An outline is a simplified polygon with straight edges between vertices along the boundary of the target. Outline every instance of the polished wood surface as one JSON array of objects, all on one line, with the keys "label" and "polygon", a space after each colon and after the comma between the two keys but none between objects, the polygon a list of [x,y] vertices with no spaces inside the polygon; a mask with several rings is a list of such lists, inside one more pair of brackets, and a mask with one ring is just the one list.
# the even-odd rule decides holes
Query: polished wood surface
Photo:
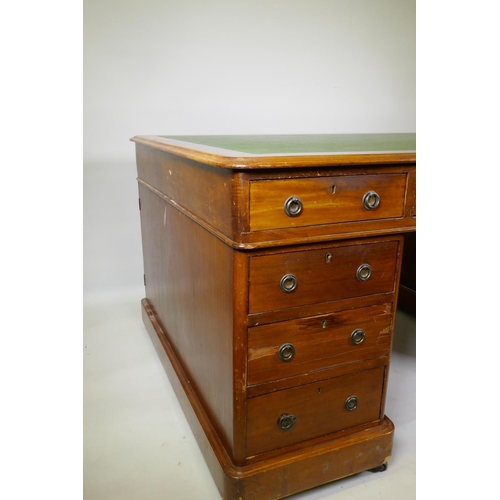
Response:
[{"label": "polished wood surface", "polygon": [[[248,385],[254,385],[286,378],[291,385],[297,382],[295,376],[349,363],[359,362],[388,355],[391,342],[392,304],[383,304],[364,308],[350,309],[328,314],[262,325],[248,329]],[[279,348],[286,344],[292,344],[295,351],[291,359],[285,361],[279,358]],[[363,330],[365,337],[361,344],[352,344],[350,335],[357,329]]]},{"label": "polished wood surface", "polygon": [[[322,247],[317,249],[297,250],[267,255],[254,256],[250,260],[249,293],[249,312],[253,313],[305,305],[320,302],[324,302],[393,291],[395,287],[396,267],[400,237],[391,237],[388,239],[370,243],[358,240]],[[293,274],[297,280],[297,287],[291,292],[284,292],[279,288],[283,276]],[[371,266],[371,277],[365,281],[361,281],[356,277],[357,269],[364,264]]]},{"label": "polished wood surface", "polygon": [[[385,368],[381,367],[306,385],[276,392],[250,399],[248,403],[248,439],[247,452],[249,456],[255,455],[309,439],[369,422],[378,422],[382,395],[382,384]],[[282,414],[293,414],[298,422],[292,430],[282,430],[276,423]],[[358,408],[349,412],[344,406],[347,398],[355,396],[359,399]]]},{"label": "polished wood surface", "polygon": [[176,352],[177,358],[182,365],[190,383],[195,389],[229,453],[235,454],[233,420],[233,315],[232,300],[233,294],[232,249],[227,246],[149,190],[140,185],[142,231],[144,240],[147,244],[143,246],[146,292],[149,303],[161,322],[166,336]]},{"label": "polished wood surface", "polygon": [[212,168],[149,148],[144,147],[138,144],[136,154],[137,160],[139,181],[142,185],[161,197],[171,205],[187,213],[192,214],[209,227],[231,238],[233,221],[232,206],[230,202],[233,184],[231,171]]},{"label": "polished wood surface", "polygon": [[[250,230],[254,231],[325,224],[340,223],[377,219],[398,218],[403,216],[407,175],[403,174],[387,174],[385,175],[348,175],[252,182],[250,188]],[[302,212],[296,217],[287,216],[283,208],[286,200],[292,196],[298,197],[303,205]],[[363,196],[370,191],[374,191],[382,198],[376,210],[366,210],[362,205]]]},{"label": "polished wood surface", "polygon": [[[402,234],[415,230],[415,153],[401,150],[403,138],[399,150],[380,150],[394,138],[343,137],[334,152],[313,152],[326,137],[302,138],[295,146],[275,137],[260,143],[242,138],[193,138],[135,137],[136,145],[146,292],[143,304],[143,320],[167,372],[216,483],[224,500],[273,500],[383,464],[391,455],[394,428],[384,411],[404,238]],[[287,196],[302,196],[303,213],[290,219],[282,209]],[[370,190],[377,191],[381,204],[371,211],[363,207],[362,198]],[[294,414],[297,424],[287,431],[279,425],[281,415]],[[292,273],[297,281],[293,291],[280,287],[283,276]],[[293,357],[284,361],[278,354],[285,343],[293,345]],[[381,147],[374,152],[367,152],[361,141],[371,139]],[[350,411],[344,405],[350,396],[356,396],[359,405]],[[355,330],[363,330],[363,340],[357,345],[350,337]],[[362,281],[358,271],[361,266],[370,266],[370,276]],[[236,140],[243,151],[223,149]],[[289,152],[269,148],[288,144]]]}]

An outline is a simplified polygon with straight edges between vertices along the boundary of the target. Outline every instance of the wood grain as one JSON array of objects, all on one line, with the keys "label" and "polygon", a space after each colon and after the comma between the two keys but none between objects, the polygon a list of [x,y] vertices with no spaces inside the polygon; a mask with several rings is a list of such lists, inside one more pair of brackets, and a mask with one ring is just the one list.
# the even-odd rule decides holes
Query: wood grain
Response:
[{"label": "wood grain", "polygon": [[143,248],[147,298],[157,315],[177,357],[218,432],[231,457],[236,455],[233,420],[233,250],[150,191],[140,186],[141,208],[141,221],[143,236]]},{"label": "wood grain", "polygon": [[[405,200],[409,207],[414,199],[415,182],[410,182],[406,193],[400,196],[402,177],[414,179],[415,166],[411,165],[389,167],[382,165],[372,165],[364,169],[355,164],[349,169],[331,165],[326,169],[306,169],[298,171],[292,169],[244,171],[218,168],[137,143],[138,181],[228,245],[241,250],[279,246],[286,240],[290,244],[335,240],[348,238],[414,231],[416,223],[411,208],[405,210],[405,216],[401,216],[399,206]],[[332,178],[339,179],[336,195],[325,193],[320,209],[307,209],[290,227],[283,209],[284,200],[275,201],[268,227],[263,230],[251,230],[251,212],[266,219],[266,208],[262,204],[262,196],[251,200],[250,191],[252,185],[263,185],[272,181],[280,181],[279,186],[293,181],[299,185],[318,182],[317,178],[325,179]],[[381,205],[370,213],[362,208],[360,202],[361,192],[368,185],[377,186],[383,197]],[[349,184],[352,189],[342,188],[343,178],[352,179]],[[346,221],[334,214],[340,211],[331,209],[335,207],[346,215]],[[370,178],[387,180],[383,181],[362,182]],[[401,179],[393,184],[386,179]],[[283,220],[274,224],[276,217]]]},{"label": "wood grain", "polygon": [[[280,180],[258,181],[250,182],[250,231],[319,225],[402,217],[404,213],[404,203],[407,178],[405,174],[366,175],[366,174]],[[284,204],[290,196],[299,197],[303,207],[299,215],[291,217],[285,213]],[[370,191],[375,191],[380,197],[379,207],[369,211],[363,207],[363,196]]]},{"label": "wood grain", "polygon": [[[254,385],[291,377],[339,365],[358,362],[388,355],[391,336],[392,304],[384,304],[379,306],[351,309],[329,314],[253,327],[248,330],[248,385]],[[286,343],[292,344],[295,350],[293,357],[287,361],[281,360],[278,355],[279,348]],[[355,329],[363,329],[366,338],[358,345],[351,343],[350,336]]]},{"label": "wood grain", "polygon": [[[378,420],[379,416],[382,392],[382,384],[385,367],[377,368],[326,380],[253,398],[248,401],[248,435],[247,452],[249,456],[255,455],[351,427]],[[290,430],[282,430],[277,423],[282,414],[293,414],[297,420],[296,426]],[[352,411],[347,411],[344,406],[346,399],[355,394],[359,401],[359,407]]]},{"label": "wood grain", "polygon": [[217,169],[191,161],[186,160],[154,149],[138,145],[136,154],[139,182],[150,189],[164,195],[164,199],[186,213],[193,214],[208,227],[212,228],[229,238],[233,238],[232,193],[232,175],[230,171]]},{"label": "wood grain", "polygon": [[[317,249],[305,250],[297,250],[267,255],[254,256],[250,260],[249,291],[249,312],[253,313],[288,308],[296,306],[393,291],[395,286],[396,267],[399,239],[390,239],[373,243],[360,240],[338,244]],[[281,279],[288,274],[293,274],[297,279],[297,288],[288,294],[280,289]],[[372,269],[372,276],[366,281],[359,281],[355,275],[361,264],[369,264]],[[327,255],[331,255],[331,262],[327,263]]]}]

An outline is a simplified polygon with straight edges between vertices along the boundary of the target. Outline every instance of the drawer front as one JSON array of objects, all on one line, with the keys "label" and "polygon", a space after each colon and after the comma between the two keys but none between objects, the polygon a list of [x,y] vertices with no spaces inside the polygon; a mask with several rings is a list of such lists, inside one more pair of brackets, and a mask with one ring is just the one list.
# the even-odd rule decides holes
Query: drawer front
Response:
[{"label": "drawer front", "polygon": [[253,327],[248,330],[248,385],[254,385],[308,373],[337,365],[372,359],[389,354],[391,336],[392,304],[383,304],[374,306],[347,310],[329,314]]},{"label": "drawer front", "polygon": [[341,430],[379,420],[380,414],[383,383],[385,367],[378,368],[334,378],[308,385],[280,391],[249,399],[247,405],[247,456],[252,456]]},{"label": "drawer front", "polygon": [[398,248],[399,242],[392,240],[387,242],[365,243],[349,245],[333,245],[322,249],[295,251],[278,254],[256,256],[249,259],[249,313],[255,313],[367,295],[394,291]]},{"label": "drawer front", "polygon": [[[393,174],[359,175],[254,181],[250,184],[250,230],[255,231],[357,221],[366,221],[387,218],[403,217],[407,173]],[[369,193],[376,193],[370,197]]]}]

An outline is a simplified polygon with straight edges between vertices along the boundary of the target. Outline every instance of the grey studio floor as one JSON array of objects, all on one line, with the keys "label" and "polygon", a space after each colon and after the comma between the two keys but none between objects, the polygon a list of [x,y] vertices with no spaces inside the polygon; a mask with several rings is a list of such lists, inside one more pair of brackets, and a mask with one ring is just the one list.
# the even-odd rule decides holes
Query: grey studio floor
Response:
[{"label": "grey studio floor", "polygon": [[[220,500],[220,496],[141,320],[140,301],[143,295],[142,289],[128,292],[112,293],[86,296],[84,302],[84,500]],[[415,348],[416,319],[398,310],[386,406],[386,413],[394,423],[396,428],[393,452],[387,471],[379,473],[365,472],[289,497],[293,500],[359,499],[408,500],[416,498],[416,428],[415,377],[416,371]]]}]

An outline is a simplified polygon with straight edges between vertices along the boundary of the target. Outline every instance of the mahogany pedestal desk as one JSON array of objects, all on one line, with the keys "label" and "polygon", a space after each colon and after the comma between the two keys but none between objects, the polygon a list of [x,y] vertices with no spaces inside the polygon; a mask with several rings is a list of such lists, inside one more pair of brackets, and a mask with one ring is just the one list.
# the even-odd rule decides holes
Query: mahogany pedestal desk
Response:
[{"label": "mahogany pedestal desk", "polygon": [[366,134],[360,135],[272,136],[134,136],[136,145],[146,296],[142,301],[143,319],[223,499],[228,500],[275,500],[365,470],[384,470],[392,449],[394,426],[384,412],[404,234],[416,230],[416,159],[414,134]]}]

